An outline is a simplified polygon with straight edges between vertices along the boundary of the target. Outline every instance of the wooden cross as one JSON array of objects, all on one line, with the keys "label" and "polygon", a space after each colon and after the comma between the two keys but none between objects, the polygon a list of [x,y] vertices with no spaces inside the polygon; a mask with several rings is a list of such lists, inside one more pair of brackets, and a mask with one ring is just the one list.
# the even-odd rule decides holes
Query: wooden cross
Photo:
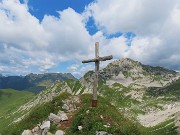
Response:
[{"label": "wooden cross", "polygon": [[99,57],[99,42],[96,42],[95,45],[95,57],[94,59],[84,60],[81,62],[84,63],[95,62],[95,72],[94,81],[93,92],[92,103],[92,107],[96,107],[97,105],[97,93],[98,81],[99,67],[100,61],[103,61],[110,60],[114,57],[111,55],[109,56]]}]

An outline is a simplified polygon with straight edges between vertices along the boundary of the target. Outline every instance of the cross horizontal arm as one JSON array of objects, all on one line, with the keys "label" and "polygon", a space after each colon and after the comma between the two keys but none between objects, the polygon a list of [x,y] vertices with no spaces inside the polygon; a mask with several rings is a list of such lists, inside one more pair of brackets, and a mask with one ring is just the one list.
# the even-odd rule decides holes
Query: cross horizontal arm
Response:
[{"label": "cross horizontal arm", "polygon": [[112,55],[108,56],[100,57],[96,58],[87,60],[83,60],[82,63],[96,62],[101,61],[111,60],[113,57]]}]

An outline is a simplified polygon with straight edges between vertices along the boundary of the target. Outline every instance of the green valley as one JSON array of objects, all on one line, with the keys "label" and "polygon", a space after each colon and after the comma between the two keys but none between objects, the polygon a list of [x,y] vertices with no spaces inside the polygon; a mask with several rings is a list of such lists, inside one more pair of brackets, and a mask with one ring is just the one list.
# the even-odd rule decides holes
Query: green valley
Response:
[{"label": "green valley", "polygon": [[4,127],[8,125],[12,122],[14,117],[17,117],[13,115],[11,114],[16,111],[20,106],[24,104],[30,100],[34,98],[35,95],[33,93],[24,91],[19,91],[11,89],[4,89],[2,90],[1,88],[0,93],[0,124],[1,122],[0,127],[0,133]]}]

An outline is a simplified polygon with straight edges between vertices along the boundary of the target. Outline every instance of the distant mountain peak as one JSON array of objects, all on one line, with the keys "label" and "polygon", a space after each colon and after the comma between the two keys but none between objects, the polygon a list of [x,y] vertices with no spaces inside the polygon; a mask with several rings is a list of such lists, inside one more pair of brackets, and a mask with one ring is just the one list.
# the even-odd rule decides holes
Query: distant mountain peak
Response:
[{"label": "distant mountain peak", "polygon": [[126,65],[130,65],[128,66],[135,64],[140,64],[141,66],[141,63],[130,58],[121,58],[123,59],[116,60],[112,62],[111,63],[111,64],[116,65],[122,65],[120,66]]},{"label": "distant mountain peak", "polygon": [[55,82],[59,80],[62,81],[70,79],[76,80],[76,78],[70,73],[51,73],[37,74],[31,73],[23,77],[21,76],[11,76],[3,77],[5,76],[0,76],[0,88],[4,89],[6,88],[10,88],[18,90],[27,90],[29,91],[31,87],[34,91],[35,89],[35,87],[42,87],[44,90],[44,87],[50,86]]},{"label": "distant mountain peak", "polygon": [[[132,86],[153,87],[162,87],[169,83],[178,78],[178,73],[172,70],[167,69],[162,67],[155,67],[147,65],[142,64],[142,63],[129,58],[124,58],[117,60],[113,61],[106,66],[108,67],[106,67],[100,71],[100,77],[104,79],[108,85],[112,85],[114,83],[120,83],[125,86],[128,87],[128,86]],[[85,77],[84,75],[85,80],[93,81],[93,77],[92,75],[88,76],[85,73]]]}]

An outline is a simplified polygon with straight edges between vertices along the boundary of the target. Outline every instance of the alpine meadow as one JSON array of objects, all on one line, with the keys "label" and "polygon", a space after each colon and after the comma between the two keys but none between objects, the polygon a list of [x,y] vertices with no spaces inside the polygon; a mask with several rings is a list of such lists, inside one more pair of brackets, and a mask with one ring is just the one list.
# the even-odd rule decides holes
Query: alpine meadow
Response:
[{"label": "alpine meadow", "polygon": [[180,25],[180,0],[84,0],[0,0],[0,135],[180,135]]}]

